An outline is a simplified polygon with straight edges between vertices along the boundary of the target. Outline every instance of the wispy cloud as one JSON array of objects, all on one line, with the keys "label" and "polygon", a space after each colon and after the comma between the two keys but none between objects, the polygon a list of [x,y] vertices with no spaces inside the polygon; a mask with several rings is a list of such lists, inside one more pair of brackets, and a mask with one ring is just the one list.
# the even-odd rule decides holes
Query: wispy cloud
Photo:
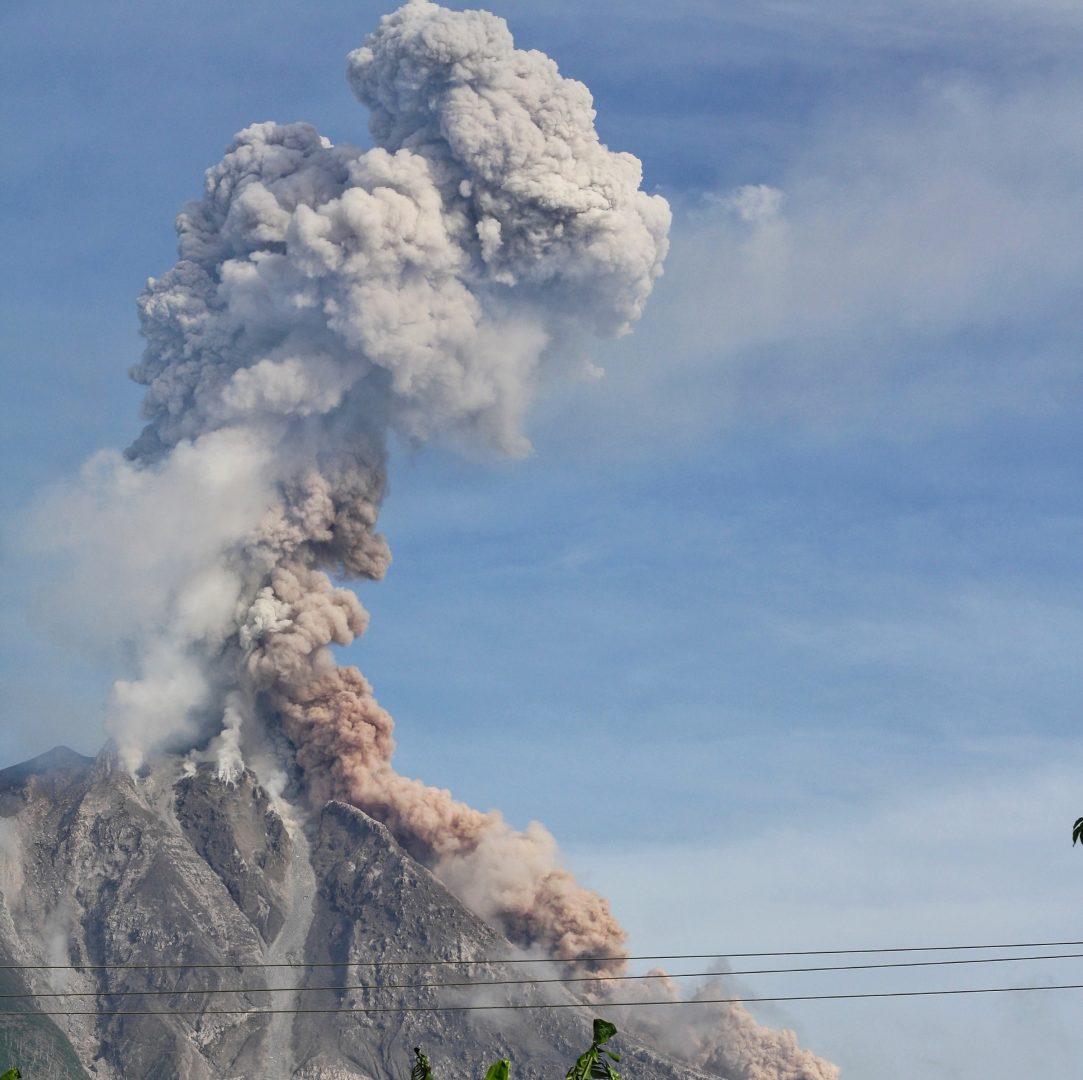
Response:
[{"label": "wispy cloud", "polygon": [[[672,252],[657,301],[627,355],[612,360],[610,376],[589,398],[587,407],[608,410],[616,439],[646,429],[693,432],[786,421],[812,431],[870,431],[907,438],[971,425],[995,413],[1031,417],[1063,413],[1083,389],[1076,359],[1077,326],[1072,316],[1083,289],[1083,123],[1077,105],[1083,85],[1074,78],[1043,79],[1009,91],[970,77],[931,78],[888,110],[865,111],[855,102],[820,120],[814,138],[775,183],[750,174],[745,185],[682,202]],[[566,394],[555,405],[562,410],[570,405]]]}]

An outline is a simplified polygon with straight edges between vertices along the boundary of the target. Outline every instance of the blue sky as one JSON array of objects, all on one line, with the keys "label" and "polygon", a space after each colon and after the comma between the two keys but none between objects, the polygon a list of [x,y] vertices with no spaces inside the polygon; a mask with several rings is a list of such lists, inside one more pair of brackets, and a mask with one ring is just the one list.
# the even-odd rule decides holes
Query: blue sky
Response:
[{"label": "blue sky", "polygon": [[[1083,206],[1082,9],[1066,2],[601,3],[543,5],[495,4],[523,46],[541,48],[594,91],[603,139],[642,158],[648,187],[669,197],[677,214],[667,273],[635,335],[597,348],[605,379],[543,388],[529,428],[537,452],[525,462],[468,459],[440,446],[396,455],[383,522],[396,558],[388,581],[362,590],[373,628],[351,651],[399,722],[399,767],[522,823],[537,817],[555,830],[577,872],[611,897],[639,952],[1076,939],[1083,859],[1065,840],[1082,807],[1079,644],[1083,634],[1080,330]],[[7,3],[0,18],[3,274],[4,549],[1,760],[16,761],[62,741],[93,752],[110,672],[70,648],[95,633],[39,599],[50,568],[17,541],[27,504],[101,447],[124,445],[137,430],[138,391],[123,376],[140,351],[133,303],[146,278],[173,263],[172,219],[235,130],[256,119],[308,120],[337,140],[366,142],[366,118],[345,87],[343,60],[386,8],[373,3]],[[1081,1051],[1072,995],[804,1006],[761,1016],[788,1025],[853,1078],[1068,1076]],[[936,986],[1083,980],[1077,964],[951,974]],[[919,985],[881,977],[830,989]]]}]

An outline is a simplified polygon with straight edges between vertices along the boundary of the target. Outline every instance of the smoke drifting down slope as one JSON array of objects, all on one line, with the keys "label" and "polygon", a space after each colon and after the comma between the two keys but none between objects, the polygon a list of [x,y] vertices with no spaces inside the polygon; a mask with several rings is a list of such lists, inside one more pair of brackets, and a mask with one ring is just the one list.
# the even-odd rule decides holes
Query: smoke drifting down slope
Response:
[{"label": "smoke drifting down slope", "polygon": [[288,756],[299,765],[312,803],[341,798],[385,821],[407,848],[517,941],[560,957],[621,954],[624,935],[604,899],[582,888],[558,865],[554,839],[537,824],[521,832],[393,769],[393,722],[357,669],[336,666],[329,647],[348,644],[366,629],[367,613],[341,579],[380,579],[390,564],[389,548],[377,529],[391,436],[415,443],[437,437],[516,455],[530,450],[520,426],[536,380],[545,368],[568,368],[584,335],[621,335],[639,316],[665,258],[670,212],[664,199],[643,193],[638,159],[608,150],[597,137],[590,93],[541,53],[516,50],[504,21],[483,11],[455,12],[417,1],[388,16],[348,61],[349,85],[370,112],[375,149],[335,145],[307,124],[258,123],[239,133],[178,220],[179,261],[150,283],[139,302],[145,354],[131,374],[145,388],[145,429],[124,456],[102,454],[63,501],[82,586],[110,582],[108,610],[124,612],[118,633],[132,669],[112,690],[108,723],[126,767],[136,772],[154,746],[202,747],[228,779],[248,764]]}]

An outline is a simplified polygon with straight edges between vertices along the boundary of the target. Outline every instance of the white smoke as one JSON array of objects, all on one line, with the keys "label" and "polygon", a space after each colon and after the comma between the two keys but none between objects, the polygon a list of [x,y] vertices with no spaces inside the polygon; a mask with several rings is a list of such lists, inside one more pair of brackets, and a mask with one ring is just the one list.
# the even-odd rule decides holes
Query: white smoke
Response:
[{"label": "white smoke", "polygon": [[333,144],[309,125],[260,123],[240,131],[177,221],[179,261],[147,286],[139,305],[146,350],[131,376],[145,387],[145,428],[123,459],[107,454],[42,511],[74,565],[76,588],[99,600],[102,618],[91,630],[117,643],[128,670],[111,694],[108,725],[129,770],[164,742],[213,758],[224,781],[284,743],[312,802],[343,798],[383,820],[409,849],[516,942],[560,959],[607,955],[602,971],[621,968],[625,935],[603,898],[583,888],[561,867],[555,840],[538,824],[521,832],[393,769],[393,723],[358,670],[337,667],[329,647],[353,642],[369,621],[356,595],[334,579],[381,578],[390,563],[389,548],[376,530],[391,435],[416,443],[439,436],[519,455],[529,449],[521,424],[541,373],[569,369],[585,335],[623,335],[639,316],[665,259],[670,213],[665,200],[642,192],[640,162],[599,142],[590,93],[539,52],[517,50],[503,20],[482,11],[452,12],[421,0],[392,13],[348,60],[349,84],[370,113],[374,150]]},{"label": "white smoke", "polygon": [[147,287],[139,303],[146,352],[131,373],[145,388],[145,428],[125,457],[104,455],[42,510],[48,530],[72,559],[76,592],[95,599],[95,634],[114,644],[126,671],[109,696],[108,727],[133,772],[158,745],[190,746],[232,780],[249,757],[286,741],[312,800],[342,797],[382,817],[413,851],[466,892],[485,880],[476,902],[511,933],[563,956],[620,953],[624,935],[601,898],[580,888],[560,866],[554,840],[538,825],[522,833],[392,769],[392,722],[358,671],[336,667],[329,647],[350,644],[369,621],[355,594],[332,578],[381,578],[391,557],[375,526],[386,485],[386,447],[391,434],[414,443],[440,436],[517,455],[529,450],[521,424],[540,374],[569,369],[585,335],[625,333],[637,318],[662,267],[671,215],[664,199],[642,193],[639,162],[600,143],[589,92],[540,53],[517,50],[503,20],[484,12],[452,12],[422,1],[391,14],[347,63],[351,87],[370,110],[374,149],[333,144],[307,124],[256,124],[239,133],[177,221],[179,261]]},{"label": "white smoke", "polygon": [[[608,1006],[607,1013],[623,1026],[681,1060],[689,1062],[707,1073],[733,1080],[839,1080],[839,1067],[800,1047],[794,1031],[769,1029],[758,1023],[741,1001],[718,1000],[740,998],[740,992],[723,976],[713,976],[702,981],[683,999],[700,1003],[686,1006],[667,1005],[626,1007]],[[621,1002],[681,1000],[682,996],[675,983],[659,970],[654,978],[626,984],[613,984],[608,993]]]},{"label": "white smoke", "polygon": [[0,887],[0,908],[6,907],[10,911],[16,907],[20,899],[24,883],[22,839],[16,822],[8,818],[0,818],[0,873],[3,883]]}]

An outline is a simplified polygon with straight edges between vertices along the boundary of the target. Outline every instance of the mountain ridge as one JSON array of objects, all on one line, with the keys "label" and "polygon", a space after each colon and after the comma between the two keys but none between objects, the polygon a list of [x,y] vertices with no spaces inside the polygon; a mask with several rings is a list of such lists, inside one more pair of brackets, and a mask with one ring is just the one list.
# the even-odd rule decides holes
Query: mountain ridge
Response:
[{"label": "mountain ridge", "polygon": [[[565,1067],[586,1037],[589,1008],[556,1010],[544,1019],[532,1017],[533,1039],[501,1045],[493,1033],[481,1038],[469,1013],[223,1014],[224,1008],[399,1008],[444,1003],[448,991],[358,989],[339,993],[313,989],[361,982],[366,970],[411,972],[393,983],[423,981],[442,969],[391,967],[422,956],[441,960],[485,959],[517,952],[498,932],[482,922],[406,853],[381,823],[345,804],[330,801],[304,826],[290,821],[287,804],[277,806],[252,773],[219,782],[211,769],[186,770],[178,759],[163,758],[145,778],[132,779],[107,752],[92,760],[62,748],[0,772],[0,963],[88,965],[82,972],[41,970],[7,972],[13,993],[83,993],[85,998],[38,998],[38,1003],[64,1001],[64,1011],[103,1011],[95,1017],[50,1018],[43,1011],[27,1007],[33,1022],[5,1020],[6,1051],[29,1068],[48,1064],[47,1076],[219,1080],[254,1075],[343,1080],[361,1076],[379,1080],[409,1072],[409,1050],[417,1041],[436,1057],[448,1078],[473,1075],[484,1059],[509,1054],[525,1079]],[[697,1071],[630,1042],[644,1075],[677,1080],[701,1076]],[[309,961],[328,968],[226,969],[194,965]],[[498,961],[472,970],[473,977],[493,979],[518,977]],[[94,965],[189,964],[182,968],[92,968]],[[296,992],[266,994],[268,986],[299,986]],[[294,937],[285,950],[275,945],[288,930]],[[110,1011],[148,1011],[146,1016],[108,1015]],[[348,978],[357,962],[381,965],[361,970]],[[549,993],[576,1004],[562,987]],[[308,862],[312,873],[305,877],[296,864]],[[247,993],[220,993],[241,984]]]},{"label": "mountain ridge", "polygon": [[[476,1077],[495,1057],[510,1057],[517,1080],[561,1076],[590,1039],[590,1021],[598,1010],[619,1020],[625,1076],[632,1080],[834,1080],[835,1068],[797,1047],[791,1033],[763,1030],[742,1010],[719,1016],[737,1057],[713,1036],[681,1041],[674,1013],[593,1005],[564,984],[521,984],[527,970],[542,979],[564,969],[516,966],[525,954],[464,904],[405,850],[382,823],[346,803],[331,800],[314,812],[272,793],[250,769],[223,781],[212,767],[164,753],[136,778],[123,769],[109,747],[93,759],[60,747],[0,772],[0,993],[47,996],[9,999],[0,1032],[0,1065],[18,1062],[27,1074],[67,1080],[389,1080],[409,1074],[411,1047],[424,1044],[442,1080]],[[463,1009],[477,1005],[560,1005],[527,1011]],[[437,982],[499,984],[437,987]]]}]

